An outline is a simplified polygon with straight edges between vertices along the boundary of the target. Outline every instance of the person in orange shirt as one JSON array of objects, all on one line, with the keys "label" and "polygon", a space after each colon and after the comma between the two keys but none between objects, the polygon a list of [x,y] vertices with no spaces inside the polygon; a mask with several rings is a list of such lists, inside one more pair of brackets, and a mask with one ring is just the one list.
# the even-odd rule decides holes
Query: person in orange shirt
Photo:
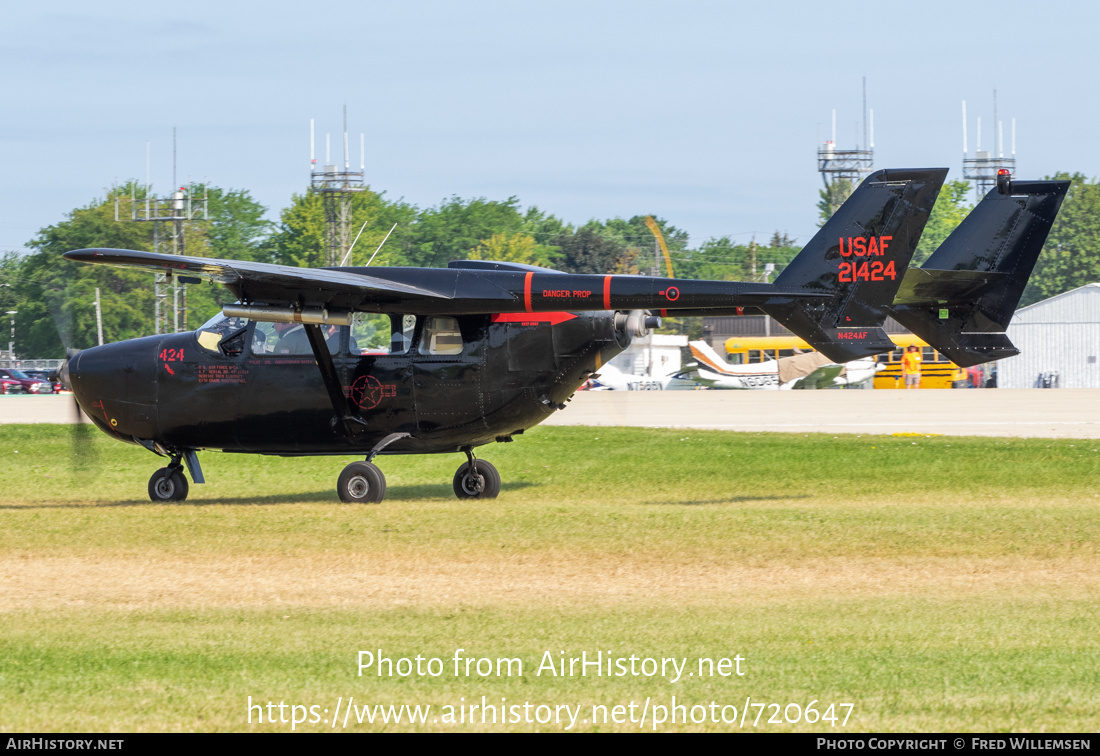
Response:
[{"label": "person in orange shirt", "polygon": [[921,375],[921,366],[922,358],[920,348],[914,345],[908,347],[902,358],[902,370],[904,377],[906,389],[915,388],[919,388]]}]

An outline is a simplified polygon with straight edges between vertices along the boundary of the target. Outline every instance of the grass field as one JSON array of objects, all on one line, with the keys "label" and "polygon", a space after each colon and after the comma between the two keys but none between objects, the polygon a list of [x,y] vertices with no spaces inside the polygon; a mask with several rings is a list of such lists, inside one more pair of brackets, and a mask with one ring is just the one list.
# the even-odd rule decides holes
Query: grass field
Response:
[{"label": "grass field", "polygon": [[[348,458],[282,459],[203,453],[207,483],[181,505],[152,505],[144,490],[157,459],[100,435],[73,476],[67,427],[0,425],[0,724],[1,730],[286,730],[291,724],[249,723],[248,700],[314,706],[326,721],[296,726],[308,730],[330,729],[336,703],[432,705],[424,724],[348,722],[348,729],[565,729],[557,722],[492,724],[444,723],[444,706],[475,703],[582,706],[574,729],[637,730],[639,722],[589,722],[593,705],[667,704],[709,705],[781,704],[853,704],[847,725],[771,723],[767,707],[756,730],[1094,731],[1100,728],[1100,442],[943,437],[831,436],[578,428],[533,429],[515,443],[482,450],[506,481],[497,501],[458,502],[449,484],[461,456],[383,458],[389,493],[381,505],[338,504],[334,479]],[[559,677],[534,674],[546,652],[687,659],[691,671],[699,658],[743,657],[744,677]],[[389,657],[437,657],[447,662],[440,676],[357,676],[357,651],[380,649]],[[520,657],[523,676],[454,676],[450,660],[460,647],[468,657]],[[663,723],[659,730],[729,730],[738,725]],[[750,705],[745,730],[758,712]]]}]

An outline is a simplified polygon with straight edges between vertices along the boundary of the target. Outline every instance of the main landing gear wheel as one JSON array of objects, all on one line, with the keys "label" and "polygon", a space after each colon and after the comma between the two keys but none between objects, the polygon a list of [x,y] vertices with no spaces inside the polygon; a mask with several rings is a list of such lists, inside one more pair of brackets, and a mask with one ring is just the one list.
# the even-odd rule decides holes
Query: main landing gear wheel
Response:
[{"label": "main landing gear wheel", "polygon": [[386,482],[382,471],[371,462],[353,462],[344,468],[338,479],[337,490],[341,501],[351,503],[377,503],[383,500],[386,489]]},{"label": "main landing gear wheel", "polygon": [[476,476],[469,461],[462,464],[454,476],[453,487],[456,496],[461,499],[487,499],[496,498],[499,494],[501,486],[501,479],[499,473],[493,465],[483,460],[476,460]]},{"label": "main landing gear wheel", "polygon": [[155,502],[183,501],[187,498],[189,487],[188,482],[181,469],[165,467],[156,471],[149,480],[148,489],[150,499]]}]

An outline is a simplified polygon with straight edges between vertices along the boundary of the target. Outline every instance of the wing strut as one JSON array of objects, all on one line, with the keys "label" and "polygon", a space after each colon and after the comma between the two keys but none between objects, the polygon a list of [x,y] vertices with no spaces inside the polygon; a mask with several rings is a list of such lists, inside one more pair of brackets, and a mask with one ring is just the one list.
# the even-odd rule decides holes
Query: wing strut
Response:
[{"label": "wing strut", "polygon": [[319,325],[313,324],[303,324],[325,386],[335,413],[331,423],[334,430],[341,426],[349,438],[354,438],[367,432],[367,424],[362,418],[352,413],[338,376],[329,350]]}]

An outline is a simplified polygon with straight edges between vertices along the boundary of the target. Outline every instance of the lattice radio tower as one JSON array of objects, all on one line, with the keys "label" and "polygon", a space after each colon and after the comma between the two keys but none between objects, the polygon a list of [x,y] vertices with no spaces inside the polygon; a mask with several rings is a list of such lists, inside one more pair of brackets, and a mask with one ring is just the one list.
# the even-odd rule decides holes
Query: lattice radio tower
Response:
[{"label": "lattice radio tower", "polygon": [[1011,118],[1011,154],[1007,159],[1004,155],[1003,124],[997,117],[997,97],[995,89],[993,95],[995,139],[993,152],[981,149],[981,116],[976,117],[976,151],[973,158],[969,157],[967,138],[968,128],[966,110],[966,100],[962,101],[963,137],[963,175],[965,179],[974,181],[978,202],[996,185],[998,171],[1004,169],[1015,175],[1016,162],[1015,157],[1015,118]]},{"label": "lattice radio tower", "polygon": [[[185,254],[186,238],[186,223],[209,220],[207,189],[204,184],[202,198],[195,197],[194,185],[178,186],[176,175],[177,156],[176,141],[176,129],[173,127],[173,191],[170,197],[157,197],[151,194],[149,142],[146,143],[146,175],[144,200],[138,200],[132,190],[131,199],[131,221],[153,223],[154,252],[181,255]],[[155,309],[155,333],[188,331],[187,322],[186,288],[182,284],[198,282],[184,277],[159,273],[154,275]],[[120,220],[120,197],[115,197],[115,221]],[[171,290],[171,306],[167,299]]]},{"label": "lattice radio tower", "polygon": [[[866,85],[866,78],[863,77],[863,139],[860,145],[857,131],[857,143],[855,149],[843,150],[837,149],[836,123],[836,110],[832,110],[832,125],[831,138],[818,148],[817,155],[818,170],[821,174],[826,190],[831,190],[841,181],[848,181],[848,192],[852,191],[864,176],[873,170],[873,110],[867,110]],[[835,209],[847,197],[834,197]]]},{"label": "lattice radio tower", "polygon": [[348,143],[347,118],[347,107],[343,107],[343,171],[331,161],[330,139],[327,133],[325,142],[326,158],[322,171],[318,169],[314,148],[314,120],[310,120],[310,153],[311,187],[321,196],[325,215],[325,241],[326,249],[325,264],[330,267],[342,265],[351,245],[352,196],[367,189],[365,183],[364,135],[360,134],[361,158],[360,171],[350,170]]}]

